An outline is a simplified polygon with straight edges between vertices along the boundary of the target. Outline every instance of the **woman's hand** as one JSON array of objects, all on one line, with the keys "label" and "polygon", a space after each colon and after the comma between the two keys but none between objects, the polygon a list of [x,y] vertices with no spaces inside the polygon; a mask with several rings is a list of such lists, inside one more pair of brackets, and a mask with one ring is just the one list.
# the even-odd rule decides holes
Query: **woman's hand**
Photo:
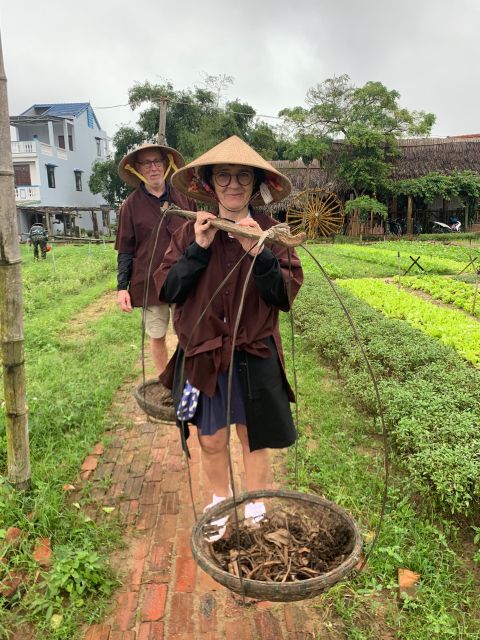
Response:
[{"label": "woman's hand", "polygon": [[[244,250],[252,256],[256,256],[260,252],[263,250],[263,244],[260,248],[255,239],[236,236],[236,238],[242,246]],[[257,222],[250,217],[245,217],[238,221],[236,224],[240,226],[246,227],[257,230],[261,233],[263,231]]]},{"label": "woman's hand", "polygon": [[194,226],[195,236],[195,240],[198,245],[205,249],[209,247],[212,243],[215,235],[218,229],[210,225],[210,220],[216,219],[216,216],[208,212],[202,212],[198,211],[196,221]]}]

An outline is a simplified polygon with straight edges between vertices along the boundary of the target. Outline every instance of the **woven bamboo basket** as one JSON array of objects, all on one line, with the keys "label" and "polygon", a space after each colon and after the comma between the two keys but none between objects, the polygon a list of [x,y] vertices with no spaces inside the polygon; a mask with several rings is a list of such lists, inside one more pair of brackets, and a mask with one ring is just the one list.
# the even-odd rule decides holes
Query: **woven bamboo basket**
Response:
[{"label": "woven bamboo basket", "polygon": [[222,569],[213,558],[209,544],[205,538],[205,532],[214,520],[228,515],[230,523],[235,523],[235,503],[233,498],[227,499],[208,510],[197,522],[192,530],[191,545],[193,556],[198,565],[216,581],[235,593],[259,600],[287,602],[312,598],[322,593],[347,576],[356,566],[360,558],[362,547],[362,541],[359,527],[353,518],[344,509],[332,502],[317,496],[290,491],[270,490],[244,493],[236,499],[238,517],[243,517],[243,504],[259,498],[264,501],[268,514],[274,510],[285,509],[294,509],[296,513],[304,513],[316,519],[328,530],[329,524],[341,522],[349,532],[349,540],[344,558],[338,566],[330,571],[313,578],[283,583],[240,578]]},{"label": "woven bamboo basket", "polygon": [[151,398],[160,395],[160,391],[165,389],[161,384],[157,378],[148,380],[143,384],[138,385],[135,390],[134,395],[139,406],[150,416],[159,420],[171,422],[175,422],[176,418],[174,407],[170,402],[160,404],[157,402],[152,402]]}]

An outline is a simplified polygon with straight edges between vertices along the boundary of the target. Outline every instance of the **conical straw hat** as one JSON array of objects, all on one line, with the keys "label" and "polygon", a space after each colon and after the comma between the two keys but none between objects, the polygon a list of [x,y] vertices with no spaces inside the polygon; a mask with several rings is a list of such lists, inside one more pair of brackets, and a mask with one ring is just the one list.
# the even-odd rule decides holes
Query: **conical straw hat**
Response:
[{"label": "conical straw hat", "polygon": [[[237,136],[231,136],[176,172],[172,179],[172,185],[178,190],[192,198],[209,204],[218,202],[213,193],[206,190],[203,181],[203,170],[207,165],[226,164],[231,164],[247,166],[263,170],[265,174],[265,182],[273,201],[277,202],[283,199],[290,193],[292,186],[288,178],[275,169],[270,163],[265,160],[252,148]],[[260,194],[251,201],[251,205],[264,205],[265,203]]]},{"label": "conical straw hat", "polygon": [[154,143],[144,143],[131,151],[123,157],[118,166],[118,172],[123,181],[132,187],[138,187],[142,181],[137,175],[126,168],[128,166],[132,167],[135,171],[136,154],[141,150],[154,149],[158,149],[165,160],[167,167],[170,167],[169,175],[167,176],[167,180],[171,178],[175,170],[185,165],[184,159],[178,151],[168,146]]}]

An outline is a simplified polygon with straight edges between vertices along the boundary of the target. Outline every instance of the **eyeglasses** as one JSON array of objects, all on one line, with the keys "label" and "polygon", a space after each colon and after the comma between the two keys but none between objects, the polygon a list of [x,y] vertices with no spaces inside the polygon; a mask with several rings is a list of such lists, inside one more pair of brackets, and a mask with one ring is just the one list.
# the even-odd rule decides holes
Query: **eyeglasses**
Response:
[{"label": "eyeglasses", "polygon": [[239,185],[244,186],[250,185],[253,181],[253,173],[249,171],[241,171],[235,175],[225,171],[213,174],[213,178],[217,185],[221,187],[227,187],[231,182],[232,177],[235,177]]},{"label": "eyeglasses", "polygon": [[153,166],[157,168],[163,167],[164,163],[162,159],[157,159],[155,160],[154,160],[137,161],[137,164],[143,168],[147,169],[151,169]]}]

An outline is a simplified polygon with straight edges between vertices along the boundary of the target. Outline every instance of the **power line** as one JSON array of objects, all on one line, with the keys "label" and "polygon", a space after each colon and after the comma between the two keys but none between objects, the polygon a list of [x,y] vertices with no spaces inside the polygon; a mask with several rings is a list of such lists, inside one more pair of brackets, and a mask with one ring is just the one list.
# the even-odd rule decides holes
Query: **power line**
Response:
[{"label": "power line", "polygon": [[[230,110],[228,112],[237,115],[241,115],[250,116],[254,118],[267,118],[290,122],[292,124],[288,118],[284,117],[265,114],[252,114],[248,112],[242,112]],[[439,139],[444,140],[449,140],[461,138],[466,141],[476,140],[475,138],[471,138],[460,135],[459,136],[451,135],[444,135],[436,134],[426,139],[431,140]],[[129,102],[124,104],[92,107],[96,110],[111,109],[130,106]],[[192,102],[173,100],[168,100],[169,104],[192,105]],[[427,143],[425,144],[414,145],[417,147],[426,146],[432,146],[432,143]],[[227,112],[225,107],[213,107],[217,109]],[[403,138],[398,138],[399,141],[406,140]],[[420,139],[415,137],[409,139]]]},{"label": "power line", "polygon": [[[244,115],[253,117],[258,118],[268,118],[281,120],[285,120],[287,118],[282,117],[264,114],[254,114],[247,112],[241,112],[237,111],[229,110],[229,114],[230,113],[237,115]],[[98,106],[92,108],[96,110],[108,109],[112,109],[121,107],[130,106],[129,102],[124,104],[120,104],[104,106]],[[169,104],[173,104],[192,105],[192,102],[173,100],[168,100]],[[214,107],[225,112],[226,112],[226,107]]]}]

